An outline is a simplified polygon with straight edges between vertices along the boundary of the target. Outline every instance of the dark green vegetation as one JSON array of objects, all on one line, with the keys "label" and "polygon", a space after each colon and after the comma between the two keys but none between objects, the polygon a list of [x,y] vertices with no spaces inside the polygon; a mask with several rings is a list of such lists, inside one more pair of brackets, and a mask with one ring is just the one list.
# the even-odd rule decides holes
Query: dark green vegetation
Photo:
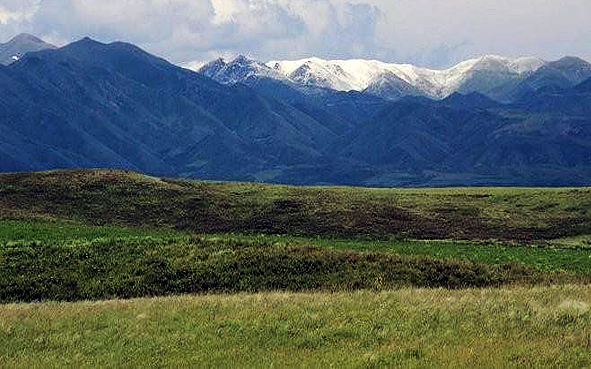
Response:
[{"label": "dark green vegetation", "polygon": [[478,263],[495,264],[513,264],[530,265],[542,271],[565,271],[579,273],[591,273],[591,248],[587,237],[554,241],[538,241],[534,244],[519,244],[503,242],[487,241],[422,240],[380,239],[359,238],[347,239],[317,238],[282,236],[261,236],[249,237],[242,235],[233,237],[241,240],[256,238],[262,240],[267,239],[279,244],[300,245],[312,245],[337,250],[364,252],[393,252],[406,255],[417,255],[440,258],[467,259]]},{"label": "dark green vegetation", "polygon": [[342,291],[361,289],[390,289],[408,286],[455,288],[497,286],[508,284],[527,284],[587,281],[591,279],[559,273],[543,273],[524,266],[483,264],[457,260],[439,260],[434,258],[405,256],[389,253],[337,252],[315,247],[280,245],[268,242],[239,241],[226,238],[174,237],[166,238],[137,237],[125,239],[100,239],[92,241],[73,241],[64,243],[22,242],[8,242],[0,247],[0,301],[65,300],[90,300],[110,298],[123,298],[172,294],[215,292],[249,292],[283,290],[294,291],[309,291],[313,290]]},{"label": "dark green vegetation", "polygon": [[388,289],[409,286],[454,288],[591,281],[589,236],[591,193],[588,189],[465,189],[424,190],[377,190],[346,188],[307,188],[240,183],[206,182],[154,178],[126,172],[106,170],[80,170],[76,171],[2,175],[0,182],[0,301],[101,299],[186,293],[289,290],[294,291],[325,290]]}]

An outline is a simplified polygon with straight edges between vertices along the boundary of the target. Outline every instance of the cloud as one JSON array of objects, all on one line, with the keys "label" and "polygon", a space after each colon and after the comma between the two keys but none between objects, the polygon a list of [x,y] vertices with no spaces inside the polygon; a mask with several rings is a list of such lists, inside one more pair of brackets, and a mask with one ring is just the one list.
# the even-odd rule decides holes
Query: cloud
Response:
[{"label": "cloud", "polygon": [[380,48],[375,39],[375,31],[377,23],[382,14],[378,7],[363,3],[354,3],[346,1],[305,0],[280,1],[281,6],[294,17],[299,18],[303,26],[303,31],[287,39],[270,39],[261,48],[261,53],[268,58],[295,58],[313,55],[326,58],[338,58],[367,57],[375,54]]},{"label": "cloud", "polygon": [[[31,32],[59,45],[87,36],[106,42],[121,40],[132,42],[175,62],[188,62],[219,55],[246,54],[261,59],[270,59],[278,57],[295,57],[314,54],[323,57],[352,57],[371,56],[378,49],[375,39],[375,26],[381,14],[379,8],[368,4],[337,0],[127,0],[4,0],[0,10],[0,36],[16,30],[20,32]],[[6,27],[9,20],[12,27]]]},{"label": "cloud", "polygon": [[3,0],[0,4],[0,43],[3,39],[8,40],[20,32],[22,32],[28,28],[28,23],[35,13],[38,7],[37,5],[37,1],[22,0]]},{"label": "cloud", "polygon": [[88,36],[104,42],[120,40],[134,43],[151,52],[177,63],[210,60],[219,56],[227,57],[241,53],[261,60],[301,58],[311,56],[326,58],[372,58],[386,61],[415,62],[428,66],[443,67],[465,58],[490,53],[512,56],[533,55],[549,59],[571,54],[591,59],[591,31],[587,18],[591,11],[591,0],[570,0],[566,3],[546,0],[444,0],[139,0],[0,0],[0,43],[20,32],[33,33],[55,44],[60,45]]},{"label": "cloud", "polygon": [[426,49],[417,51],[415,54],[408,57],[408,62],[416,65],[439,69],[443,69],[476,56],[471,50],[475,46],[470,42],[464,41],[456,44],[450,44],[445,42]]},{"label": "cloud", "polygon": [[24,22],[31,18],[34,14],[38,8],[37,1],[23,0],[3,0],[0,4],[0,24],[6,25],[9,23],[19,23]]},{"label": "cloud", "polygon": [[201,25],[206,24],[213,13],[211,5],[206,1],[174,0],[128,0],[124,1],[116,0],[42,0],[32,20],[34,27],[44,33],[49,33],[54,30],[64,35],[77,39],[87,35],[105,39],[111,39],[132,40],[139,43],[157,41],[170,37],[178,27],[188,27],[192,29],[198,29]]},{"label": "cloud", "polygon": [[377,48],[374,33],[377,21],[381,15],[379,8],[367,4],[324,0],[211,0],[215,10],[213,34],[209,39],[213,40],[212,47],[209,51],[218,50],[220,55],[227,54],[232,50],[236,53],[245,53],[263,60],[278,58],[293,58],[314,55],[322,57],[356,57],[371,55]]},{"label": "cloud", "polygon": [[39,2],[38,0],[3,0],[0,6],[0,11],[6,12],[10,12],[16,14],[25,14],[29,13],[32,9],[36,8]]},{"label": "cloud", "polygon": [[[396,49],[400,60],[411,60],[420,53],[434,55],[440,50],[448,54],[444,59],[454,60],[458,58],[488,54],[497,54],[509,56],[536,56],[552,60],[568,54],[574,54],[587,58],[591,58],[591,48],[585,48],[584,43],[589,46],[591,42],[591,28],[588,23],[588,16],[591,12],[591,0],[571,0],[564,2],[545,0],[447,0],[443,1],[427,0],[367,0],[379,6],[384,13],[387,21],[381,24],[377,34],[381,44],[388,48]],[[455,50],[443,50],[463,44],[467,46]],[[436,64],[442,61],[432,57]]]},{"label": "cloud", "polygon": [[279,40],[292,39],[299,36],[305,31],[305,27],[299,14],[295,13],[290,6],[271,0],[212,0],[215,15],[212,21],[213,26],[208,35],[214,46],[239,48],[243,44],[252,46],[261,45],[271,39]]}]

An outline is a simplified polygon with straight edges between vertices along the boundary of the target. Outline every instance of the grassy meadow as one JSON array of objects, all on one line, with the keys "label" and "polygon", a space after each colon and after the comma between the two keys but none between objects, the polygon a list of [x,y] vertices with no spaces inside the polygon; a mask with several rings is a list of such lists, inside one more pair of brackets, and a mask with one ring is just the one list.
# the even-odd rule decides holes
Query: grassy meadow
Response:
[{"label": "grassy meadow", "polygon": [[304,367],[591,367],[590,309],[591,297],[591,190],[586,188],[558,189],[483,188],[421,189],[370,189],[339,187],[307,187],[155,178],[116,170],[78,170],[0,175],[0,366],[32,367],[99,366]]},{"label": "grassy meadow", "polygon": [[440,368],[445,367],[490,368],[588,368],[591,364],[589,325],[589,286],[564,285],[556,287],[446,290],[407,288],[381,292],[365,291],[326,293],[299,293],[277,292],[249,294],[182,296],[72,303],[59,302],[0,305],[0,365],[11,367],[286,367]]}]

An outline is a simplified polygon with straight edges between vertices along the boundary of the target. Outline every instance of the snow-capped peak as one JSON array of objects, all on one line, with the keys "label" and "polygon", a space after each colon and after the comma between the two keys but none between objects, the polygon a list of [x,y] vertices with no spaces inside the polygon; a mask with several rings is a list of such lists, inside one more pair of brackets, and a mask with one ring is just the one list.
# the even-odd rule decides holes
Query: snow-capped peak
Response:
[{"label": "snow-capped peak", "polygon": [[315,81],[320,81],[322,86],[344,91],[353,90],[361,91],[368,87],[374,79],[382,75],[386,72],[391,72],[407,82],[414,80],[415,76],[412,72],[412,66],[407,64],[388,64],[380,61],[374,60],[353,59],[347,60],[325,60],[318,58],[309,58],[293,61],[271,61],[265,64],[276,70],[295,82],[311,84]]},{"label": "snow-capped peak", "polygon": [[513,60],[513,64],[517,72],[520,73],[534,72],[540,68],[547,63],[545,60],[539,58],[533,57],[524,57]]},{"label": "snow-capped peak", "polygon": [[222,58],[213,61],[205,65],[199,69],[199,72],[223,83],[230,84],[239,83],[251,77],[265,77],[277,79],[286,79],[282,74],[270,68],[267,65],[239,54],[233,61],[227,62]]},{"label": "snow-capped peak", "polygon": [[521,74],[521,73],[532,72],[538,69],[546,63],[544,60],[532,57],[526,57],[515,59],[508,58],[496,55],[486,55],[477,59],[472,59],[475,61],[474,68],[492,71],[504,69],[510,72]]},{"label": "snow-capped peak", "polygon": [[341,91],[364,91],[381,96],[397,96],[402,92],[423,95],[433,98],[444,98],[457,91],[466,92],[485,92],[498,87],[512,80],[523,78],[547,63],[543,60],[533,57],[513,59],[495,55],[487,55],[461,62],[447,69],[439,70],[419,67],[409,64],[388,63],[375,60],[354,59],[346,60],[326,60],[315,57],[289,61],[274,60],[264,63],[240,55],[228,63],[223,59],[217,59],[200,68],[199,72],[224,83],[231,84],[243,82],[249,79],[262,77],[271,78],[303,86],[323,87]]},{"label": "snow-capped peak", "polygon": [[518,75],[536,70],[544,64],[543,60],[535,58],[528,58],[512,59],[494,55],[487,55],[482,57],[465,61],[445,70],[435,70],[419,67],[409,64],[403,64],[387,63],[375,60],[352,59],[348,60],[325,60],[317,58],[310,58],[292,61],[269,61],[266,65],[296,83],[311,85],[317,85],[343,91],[353,90],[362,91],[386,74],[391,73],[405,82],[421,90],[428,96],[442,99],[457,90],[472,71],[486,71],[504,73],[512,73]]}]

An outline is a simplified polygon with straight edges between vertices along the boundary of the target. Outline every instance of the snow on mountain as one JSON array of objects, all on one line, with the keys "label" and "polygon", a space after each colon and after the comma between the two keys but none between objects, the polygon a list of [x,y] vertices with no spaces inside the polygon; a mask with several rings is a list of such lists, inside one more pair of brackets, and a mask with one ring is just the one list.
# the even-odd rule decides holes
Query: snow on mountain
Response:
[{"label": "snow on mountain", "polygon": [[336,90],[344,91],[355,90],[360,91],[365,89],[371,84],[373,80],[389,71],[405,81],[412,84],[412,82],[416,77],[412,71],[413,66],[408,64],[404,65],[388,64],[380,61],[374,60],[350,59],[352,60],[335,60],[329,61],[317,58],[309,58],[293,61],[269,61],[266,65],[281,73],[293,81],[305,84],[315,84],[315,80],[322,81],[322,87],[332,88]]},{"label": "snow on mountain", "polygon": [[190,61],[188,62],[184,62],[179,64],[179,66],[183,67],[183,68],[191,70],[195,72],[198,72],[206,63],[199,61]]},{"label": "snow on mountain", "polygon": [[23,33],[16,36],[6,43],[0,43],[0,64],[8,65],[20,59],[25,54],[28,52],[32,52],[47,49],[52,49],[56,46],[46,43],[42,40],[32,35]]},{"label": "snow on mountain", "polygon": [[435,70],[419,67],[409,64],[401,64],[387,63],[374,60],[325,60],[317,58],[311,58],[292,61],[271,61],[265,64],[294,82],[307,85],[316,85],[342,91],[354,90],[362,91],[375,84],[377,80],[391,73],[405,82],[421,91],[428,96],[436,98],[443,98],[458,90],[462,84],[470,74],[476,71],[483,71],[521,75],[532,72],[546,63],[542,60],[535,58],[526,58],[512,59],[491,55],[465,61],[445,70]]},{"label": "snow on mountain", "polygon": [[199,72],[222,83],[229,84],[239,83],[254,77],[264,77],[282,80],[286,80],[286,77],[262,63],[248,58],[244,56],[240,55],[230,62],[226,62],[223,58],[218,59],[207,64],[200,68]]},{"label": "snow on mountain", "polygon": [[264,77],[276,79],[302,86],[330,88],[339,91],[360,91],[390,99],[395,99],[407,95],[422,95],[433,98],[442,99],[457,91],[468,93],[473,91],[486,94],[508,82],[524,78],[547,63],[539,58],[523,58],[513,59],[492,55],[486,56],[465,61],[445,70],[435,70],[407,64],[387,63],[375,60],[352,59],[348,60],[324,60],[316,57],[291,61],[280,61],[276,60],[263,63],[241,56],[228,62],[223,59],[215,60],[201,67],[198,71],[222,83],[230,84],[243,82],[248,79]]},{"label": "snow on mountain", "polygon": [[541,67],[547,62],[539,58],[533,57],[524,57],[513,60],[513,66],[518,73],[522,73],[533,72],[537,70]]}]

